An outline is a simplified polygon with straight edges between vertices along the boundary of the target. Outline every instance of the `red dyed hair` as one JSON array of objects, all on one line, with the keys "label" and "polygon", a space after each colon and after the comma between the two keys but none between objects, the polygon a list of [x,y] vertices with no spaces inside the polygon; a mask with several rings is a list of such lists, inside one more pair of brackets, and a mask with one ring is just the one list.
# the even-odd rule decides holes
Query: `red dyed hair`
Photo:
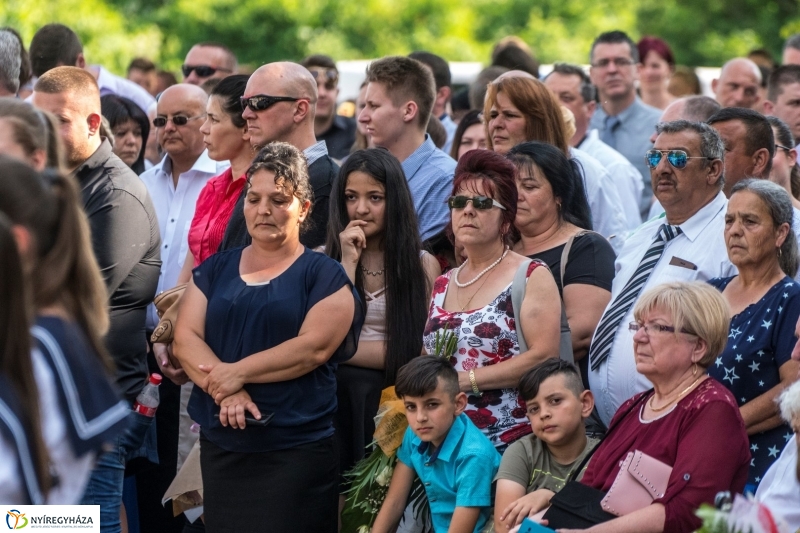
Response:
[{"label": "red dyed hair", "polygon": [[666,61],[671,67],[675,67],[675,62],[673,54],[668,44],[663,40],[657,37],[648,37],[646,36],[641,39],[637,45],[640,61],[643,62],[649,52],[653,51]]},{"label": "red dyed hair", "polygon": [[518,191],[516,183],[516,167],[507,159],[498,153],[488,150],[477,149],[466,152],[459,160],[455,170],[452,195],[455,195],[465,181],[472,180],[479,180],[485,189],[486,193],[506,208],[502,211],[503,223],[508,228],[503,236],[507,244],[511,240],[514,229],[514,222],[516,217],[518,197]]}]

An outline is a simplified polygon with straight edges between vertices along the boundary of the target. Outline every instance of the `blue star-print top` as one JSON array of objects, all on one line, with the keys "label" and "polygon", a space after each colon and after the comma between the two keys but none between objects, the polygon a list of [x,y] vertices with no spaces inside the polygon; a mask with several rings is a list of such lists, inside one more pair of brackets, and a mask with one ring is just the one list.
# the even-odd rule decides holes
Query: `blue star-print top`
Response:
[{"label": "blue star-print top", "polygon": [[[796,340],[794,336],[795,326],[800,316],[800,284],[787,276],[776,284],[757,302],[750,305],[740,313],[732,317],[727,344],[721,355],[710,366],[707,373],[729,388],[740,407],[778,385],[780,381],[779,368],[790,359]],[[754,492],[769,467],[776,459],[793,433],[788,425],[781,425],[774,429],[750,436],[751,465],[746,489]],[[733,277],[711,279],[708,283],[723,291]]]}]

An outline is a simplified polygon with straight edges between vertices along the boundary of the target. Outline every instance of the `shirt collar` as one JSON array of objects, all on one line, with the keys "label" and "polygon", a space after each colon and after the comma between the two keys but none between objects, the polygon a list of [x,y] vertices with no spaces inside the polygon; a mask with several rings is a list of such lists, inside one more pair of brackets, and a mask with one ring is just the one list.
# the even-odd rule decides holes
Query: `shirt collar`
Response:
[{"label": "shirt collar", "polygon": [[410,156],[403,161],[401,165],[405,174],[407,179],[410,179],[419,169],[428,158],[436,149],[436,147],[429,135],[426,132],[424,141]]},{"label": "shirt collar", "polygon": [[80,180],[87,174],[96,168],[101,167],[104,165],[112,153],[112,148],[110,143],[107,139],[103,138],[101,144],[93,154],[76,169],[75,176]]},{"label": "shirt collar", "polygon": [[727,205],[727,199],[722,191],[719,191],[712,201],[704,206],[683,223],[678,225],[681,229],[684,235],[688,238],[690,242],[694,242],[698,237],[715,218]]},{"label": "shirt collar", "polygon": [[[205,149],[197,159],[191,168],[183,174],[188,174],[194,172],[199,172],[205,174],[209,174],[216,175],[218,172],[217,162],[211,159],[208,155],[207,149]],[[153,166],[153,168],[167,175],[171,175],[172,171],[172,161],[170,155],[166,154],[159,163]]]},{"label": "shirt collar", "polygon": [[328,155],[327,145],[324,140],[320,140],[315,143],[307,148],[303,151],[309,166],[321,158]]},{"label": "shirt collar", "polygon": [[[460,442],[467,428],[465,420],[466,415],[462,414],[455,418],[454,422],[441,445],[431,451],[427,461],[433,463],[437,458],[449,463],[455,450],[456,445]],[[424,454],[434,446],[429,442],[422,442],[419,437],[415,437],[412,443],[417,446],[417,449],[420,454]]]}]

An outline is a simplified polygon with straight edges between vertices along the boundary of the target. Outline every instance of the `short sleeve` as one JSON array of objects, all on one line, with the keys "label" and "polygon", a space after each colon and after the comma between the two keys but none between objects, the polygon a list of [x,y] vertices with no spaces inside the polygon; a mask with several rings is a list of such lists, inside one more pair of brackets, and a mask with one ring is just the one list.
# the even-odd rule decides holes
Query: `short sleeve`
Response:
[{"label": "short sleeve", "polygon": [[414,468],[412,460],[413,446],[412,442],[414,435],[410,427],[408,427],[405,432],[401,446],[397,450],[397,459],[413,470]]},{"label": "short sleeve", "polygon": [[[749,460],[748,441],[742,420],[737,408],[729,402],[713,400],[697,408],[693,416],[685,420],[680,430],[677,452],[665,496],[653,502],[665,504],[665,533],[688,531],[694,531],[701,523],[694,513],[701,503],[713,503],[716,494],[721,491],[742,492],[747,475]],[[724,443],[725,453],[720,453],[720,447],[708,443]]]},{"label": "short sleeve", "polygon": [[596,286],[606,290],[611,291],[614,274],[614,264],[616,257],[612,247],[606,239],[597,233],[588,233],[574,240],[573,245],[570,251],[562,285],[581,284]]},{"label": "short sleeve", "polygon": [[522,438],[511,444],[503,454],[498,472],[494,479],[496,481],[500,479],[510,480],[520,485],[526,489],[532,476],[532,464],[524,443],[525,441],[534,437],[528,436]]},{"label": "short sleeve", "polygon": [[797,282],[786,277],[783,289],[779,291],[778,302],[778,315],[772,333],[772,343],[774,347],[774,359],[778,368],[791,359],[791,354],[797,341],[794,335],[795,327],[800,317],[800,287]]},{"label": "short sleeve", "polygon": [[456,502],[456,507],[486,507],[491,505],[492,482],[495,472],[495,462],[491,458],[481,454],[471,453],[459,457],[456,466],[455,484]]},{"label": "short sleeve", "polygon": [[[231,260],[231,253],[221,253],[212,256],[192,270],[194,284],[209,300],[210,298],[213,286],[222,263],[227,260]],[[238,259],[240,254],[235,254]]]}]

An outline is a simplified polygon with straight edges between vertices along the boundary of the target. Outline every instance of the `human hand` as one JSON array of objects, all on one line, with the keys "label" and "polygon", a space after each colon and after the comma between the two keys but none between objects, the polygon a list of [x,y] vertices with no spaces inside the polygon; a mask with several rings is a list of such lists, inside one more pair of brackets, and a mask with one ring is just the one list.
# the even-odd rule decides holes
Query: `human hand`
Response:
[{"label": "human hand", "polygon": [[242,429],[246,428],[245,411],[249,411],[255,419],[260,419],[261,415],[260,411],[253,401],[248,393],[244,390],[241,390],[223,399],[220,403],[220,411],[219,418],[222,425],[226,428],[229,424],[233,428]]},{"label": "human hand", "polygon": [[532,517],[549,505],[550,500],[555,493],[546,489],[539,489],[528,494],[516,500],[508,505],[502,512],[499,520],[509,528],[519,525],[527,517]]},{"label": "human hand", "polygon": [[154,356],[161,372],[164,375],[174,383],[180,386],[190,381],[188,376],[172,353],[172,344],[154,343],[153,348]]},{"label": "human hand", "polygon": [[362,251],[366,246],[366,237],[362,228],[368,223],[366,221],[356,220],[351,220],[344,230],[339,235],[342,252],[342,261],[350,263],[354,266],[358,263]]},{"label": "human hand", "polygon": [[225,398],[241,390],[245,383],[244,377],[239,374],[239,365],[219,362],[221,363],[205,365],[207,364],[197,365],[200,370],[207,373],[206,378],[199,384],[204,391],[210,395],[218,405],[221,405],[221,401]]}]

